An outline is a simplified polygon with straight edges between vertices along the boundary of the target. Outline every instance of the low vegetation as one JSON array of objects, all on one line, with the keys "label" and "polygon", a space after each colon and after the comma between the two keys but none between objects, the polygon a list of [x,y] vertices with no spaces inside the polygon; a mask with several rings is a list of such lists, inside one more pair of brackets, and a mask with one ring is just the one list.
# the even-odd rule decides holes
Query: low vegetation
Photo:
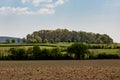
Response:
[{"label": "low vegetation", "polygon": [[[58,44],[18,44],[20,45],[14,44],[4,44],[6,45],[2,44],[0,46],[1,46],[0,51],[0,59],[3,60],[56,60],[60,59],[59,60],[78,59],[120,59],[120,50],[119,48],[115,49],[113,48],[115,47],[109,48],[105,48],[108,47],[104,44],[105,47],[99,48],[101,49],[96,48],[90,48],[90,45],[89,45],[85,43],[69,43],[69,45],[64,43],[60,43]],[[97,45],[97,44],[93,46],[99,46],[99,44]],[[91,47],[94,45],[92,44],[91,44]],[[101,45],[103,46],[102,43]],[[111,46],[113,46],[112,44]]]}]

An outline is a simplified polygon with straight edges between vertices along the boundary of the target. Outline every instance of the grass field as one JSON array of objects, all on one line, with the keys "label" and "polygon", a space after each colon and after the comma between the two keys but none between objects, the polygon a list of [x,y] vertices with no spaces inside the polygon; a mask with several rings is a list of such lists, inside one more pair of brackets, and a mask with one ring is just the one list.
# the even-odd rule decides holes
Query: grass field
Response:
[{"label": "grass field", "polygon": [[120,49],[90,49],[90,51],[95,53],[96,54],[102,53],[111,54],[120,54]]},{"label": "grass field", "polygon": [[[73,43],[68,43],[64,42],[66,43],[62,42],[61,43],[51,44],[47,43],[49,44],[45,43],[37,44],[0,44],[0,55],[6,55],[9,53],[6,51],[13,47],[17,47],[26,48],[26,49],[30,47],[37,46],[35,45],[40,46],[41,49],[45,48],[50,49],[55,47],[58,46],[62,48],[65,48],[71,45]],[[95,54],[105,53],[108,54],[120,54],[120,49],[89,49],[91,53],[92,52]],[[120,45],[120,44],[111,44],[112,46],[115,45]],[[102,45],[100,44],[90,44],[93,45]]]},{"label": "grass field", "polygon": [[67,60],[60,61],[54,60],[56,61],[0,61],[0,80],[120,80],[120,60],[71,60],[65,61]]},{"label": "grass field", "polygon": [[58,46],[63,47],[67,47],[71,45],[73,43],[66,43],[63,42],[59,43],[53,43],[55,44],[47,43],[38,43],[34,44],[36,43],[32,44],[0,44],[0,47],[15,47],[28,46],[43,46],[54,47]]},{"label": "grass field", "polygon": [[[108,54],[120,53],[120,49],[89,49],[90,51],[96,53],[96,54],[99,53],[110,53]],[[0,47],[0,51],[4,50],[2,51],[6,50],[8,50],[13,47]],[[47,48],[48,49],[54,48],[55,47],[47,46],[40,46],[41,49]],[[34,47],[32,46],[19,46],[19,48],[26,48],[26,49],[30,47]],[[15,47],[14,46],[14,48],[15,48]]]}]

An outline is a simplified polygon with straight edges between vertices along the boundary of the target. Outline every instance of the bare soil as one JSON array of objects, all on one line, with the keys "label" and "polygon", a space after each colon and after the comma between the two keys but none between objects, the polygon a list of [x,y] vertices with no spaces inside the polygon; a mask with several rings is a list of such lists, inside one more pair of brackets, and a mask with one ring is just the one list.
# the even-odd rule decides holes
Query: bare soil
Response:
[{"label": "bare soil", "polygon": [[0,80],[120,80],[120,60],[60,60],[50,61],[46,60],[48,61],[0,61]]}]

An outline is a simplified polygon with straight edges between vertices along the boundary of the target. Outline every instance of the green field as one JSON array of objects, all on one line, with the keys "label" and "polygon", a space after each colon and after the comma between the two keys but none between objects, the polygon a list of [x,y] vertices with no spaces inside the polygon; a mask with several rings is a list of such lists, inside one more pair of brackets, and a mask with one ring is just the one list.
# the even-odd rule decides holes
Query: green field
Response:
[{"label": "green field", "polygon": [[120,53],[120,49],[90,49],[90,52],[94,52],[96,54],[102,53],[113,54]]},{"label": "green field", "polygon": [[[13,47],[14,47],[17,48],[15,47],[23,48],[27,48],[35,46],[40,46],[41,49],[45,48],[49,49],[54,48],[58,46],[62,48],[65,48],[71,45],[73,43],[60,42],[62,43],[51,44],[47,43],[49,44],[44,43],[38,44],[0,44],[0,51],[4,51],[8,50]],[[100,53],[104,53],[111,54],[120,53],[120,49],[90,49],[89,48],[90,52],[94,52],[96,54]],[[105,44],[89,44],[92,45],[107,45]],[[111,44],[112,46],[116,45],[120,45],[120,44]]]},{"label": "green field", "polygon": [[55,44],[47,43],[39,43],[37,44],[0,44],[0,47],[14,47],[18,46],[16,47],[23,46],[41,46],[54,47],[58,46],[62,47],[66,47],[71,45],[73,43],[53,43]]}]

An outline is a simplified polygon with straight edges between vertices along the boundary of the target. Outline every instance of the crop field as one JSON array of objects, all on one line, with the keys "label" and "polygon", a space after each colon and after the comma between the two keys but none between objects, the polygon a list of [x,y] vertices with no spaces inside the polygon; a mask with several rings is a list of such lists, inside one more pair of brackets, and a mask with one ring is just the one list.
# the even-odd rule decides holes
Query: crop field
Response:
[{"label": "crop field", "polygon": [[51,61],[45,60],[47,61],[0,61],[0,80],[120,80],[120,60],[66,60],[55,60]]}]

